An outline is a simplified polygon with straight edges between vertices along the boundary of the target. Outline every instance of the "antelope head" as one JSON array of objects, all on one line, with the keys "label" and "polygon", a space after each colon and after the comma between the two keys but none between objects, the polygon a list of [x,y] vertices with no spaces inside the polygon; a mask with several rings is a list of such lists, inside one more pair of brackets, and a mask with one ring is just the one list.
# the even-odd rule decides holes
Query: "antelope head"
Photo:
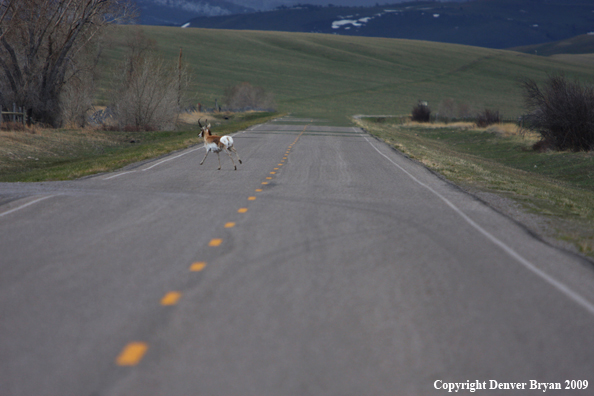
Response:
[{"label": "antelope head", "polygon": [[211,125],[209,124],[207,118],[206,121],[207,126],[203,126],[200,121],[200,119],[199,118],[198,123],[201,129],[201,131],[199,135],[200,137],[204,137],[206,132],[207,135],[211,135],[210,129]]}]

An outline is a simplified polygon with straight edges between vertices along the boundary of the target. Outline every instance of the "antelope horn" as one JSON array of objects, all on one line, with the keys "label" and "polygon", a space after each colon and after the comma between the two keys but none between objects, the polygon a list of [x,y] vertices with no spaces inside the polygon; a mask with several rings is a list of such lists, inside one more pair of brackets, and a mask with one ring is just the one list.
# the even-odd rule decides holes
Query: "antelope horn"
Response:
[{"label": "antelope horn", "polygon": [[198,123],[201,129],[202,128],[203,128],[202,124],[200,123],[200,119],[199,117]]}]

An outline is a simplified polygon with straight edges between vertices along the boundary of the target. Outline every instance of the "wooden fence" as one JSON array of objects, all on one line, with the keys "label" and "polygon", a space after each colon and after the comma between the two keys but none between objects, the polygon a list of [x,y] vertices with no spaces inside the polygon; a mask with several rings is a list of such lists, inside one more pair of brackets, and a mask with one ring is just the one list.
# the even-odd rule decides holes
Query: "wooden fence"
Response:
[{"label": "wooden fence", "polygon": [[[16,104],[13,103],[13,111],[5,111],[0,105],[0,126],[6,120],[9,122],[26,124],[30,124],[30,120],[28,120],[26,110],[21,107],[17,108]],[[5,109],[8,110],[10,109]]]}]

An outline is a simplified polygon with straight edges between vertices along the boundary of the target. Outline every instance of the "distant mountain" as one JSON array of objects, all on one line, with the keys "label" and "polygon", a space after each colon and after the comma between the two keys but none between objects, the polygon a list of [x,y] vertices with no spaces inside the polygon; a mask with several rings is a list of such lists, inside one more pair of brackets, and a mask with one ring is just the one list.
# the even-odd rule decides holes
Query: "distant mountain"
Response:
[{"label": "distant mountain", "polygon": [[165,25],[180,26],[189,19],[197,17],[212,16],[217,16],[246,13],[252,13],[256,11],[255,9],[236,4],[230,1],[220,0],[134,0],[140,12],[139,23],[145,25]]},{"label": "distant mountain", "polygon": [[[146,25],[157,25],[180,26],[190,19],[198,17],[207,17],[251,13],[262,11],[269,11],[277,8],[298,7],[303,0],[134,0],[140,11],[139,23]],[[318,6],[326,6],[330,3],[342,6],[368,6],[372,3],[375,4],[375,0],[305,0],[308,4]],[[442,0],[446,1],[457,2],[469,0]],[[391,0],[396,2],[411,1],[409,0]]]},{"label": "distant mountain", "polygon": [[462,3],[418,1],[371,7],[348,7],[304,5],[293,7],[284,7],[271,11],[249,14],[192,18],[184,26],[221,29],[252,30],[266,30],[325,33],[362,36],[398,38],[454,43],[493,48],[506,48],[536,44],[560,40],[587,33],[594,29],[594,4],[580,0],[557,0],[553,1],[539,0],[477,0]]},{"label": "distant mountain", "polygon": [[[302,4],[321,6],[327,6],[332,3],[335,6],[362,7],[368,7],[381,3],[376,0],[229,0],[236,4],[262,11],[267,11],[282,6],[293,7]],[[462,2],[469,0],[440,0],[438,1]]]}]

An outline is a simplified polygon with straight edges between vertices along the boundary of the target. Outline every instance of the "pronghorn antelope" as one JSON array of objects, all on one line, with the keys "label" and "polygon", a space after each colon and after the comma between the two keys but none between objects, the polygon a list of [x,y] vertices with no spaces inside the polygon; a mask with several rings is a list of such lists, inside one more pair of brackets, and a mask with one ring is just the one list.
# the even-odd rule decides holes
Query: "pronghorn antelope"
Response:
[{"label": "pronghorn antelope", "polygon": [[201,129],[199,136],[204,138],[204,145],[206,153],[203,159],[200,164],[201,165],[203,164],[209,152],[213,152],[216,153],[219,161],[219,166],[218,170],[222,169],[221,168],[219,153],[224,150],[228,154],[232,161],[234,166],[234,169],[237,170],[237,168],[230,152],[231,150],[235,153],[240,164],[242,163],[237,152],[233,146],[233,140],[230,136],[226,136],[220,137],[212,134],[210,130],[211,125],[209,124],[207,119],[206,122],[206,126],[202,126],[199,118],[198,122]]}]

